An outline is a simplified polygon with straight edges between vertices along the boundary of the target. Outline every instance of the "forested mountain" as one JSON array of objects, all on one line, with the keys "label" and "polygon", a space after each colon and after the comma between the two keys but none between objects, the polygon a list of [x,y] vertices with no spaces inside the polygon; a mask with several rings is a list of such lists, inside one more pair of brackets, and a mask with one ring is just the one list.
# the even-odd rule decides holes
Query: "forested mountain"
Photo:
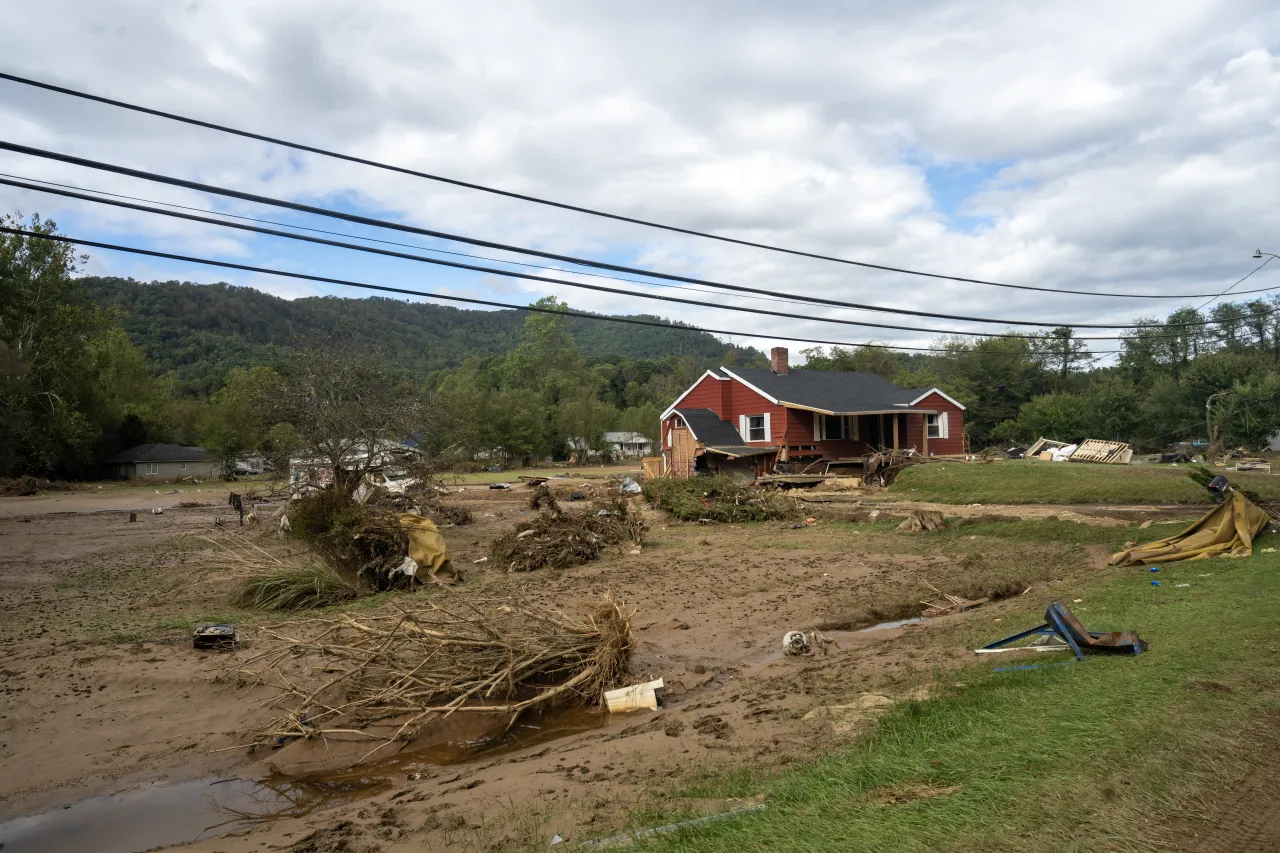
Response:
[{"label": "forested mountain", "polygon": [[[119,311],[118,321],[158,374],[174,373],[183,393],[206,395],[220,388],[230,368],[272,363],[279,355],[278,348],[314,335],[328,335],[338,331],[379,342],[398,366],[419,377],[444,367],[455,367],[468,358],[504,354],[519,344],[526,314],[515,310],[482,311],[382,298],[309,297],[290,301],[249,288],[222,284],[204,285],[173,281],[144,283],[132,279],[87,277],[81,279],[98,306]],[[698,361],[722,359],[733,349],[710,335],[678,327],[659,328],[573,319],[568,326],[584,358],[658,359],[667,356],[690,356]]]}]

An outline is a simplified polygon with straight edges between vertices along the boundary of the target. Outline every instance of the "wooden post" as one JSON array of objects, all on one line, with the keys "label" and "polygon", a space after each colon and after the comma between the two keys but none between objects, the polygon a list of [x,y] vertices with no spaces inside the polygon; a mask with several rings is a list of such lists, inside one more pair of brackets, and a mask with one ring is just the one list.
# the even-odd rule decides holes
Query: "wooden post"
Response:
[{"label": "wooden post", "polygon": [[921,417],[923,455],[927,457],[929,455],[928,442],[928,428],[927,415],[922,414]]},{"label": "wooden post", "polygon": [[895,414],[890,416],[892,419],[892,428],[893,448],[895,451],[899,449],[899,416]]}]

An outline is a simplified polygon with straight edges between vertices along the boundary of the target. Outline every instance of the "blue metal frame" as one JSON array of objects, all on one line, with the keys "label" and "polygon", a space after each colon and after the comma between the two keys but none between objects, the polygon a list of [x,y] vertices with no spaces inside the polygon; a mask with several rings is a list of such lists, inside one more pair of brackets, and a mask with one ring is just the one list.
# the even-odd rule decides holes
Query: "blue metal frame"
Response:
[{"label": "blue metal frame", "polygon": [[[1046,617],[1049,621],[1041,625],[991,643],[981,648],[986,649],[1001,648],[1031,636],[1057,636],[1063,640],[1074,654],[1074,660],[1062,662],[1069,663],[1084,660],[1084,654],[1062,612],[1063,605],[1054,601],[1046,611]],[[996,668],[995,672],[1036,669],[1041,665],[1026,665]],[[1141,646],[1135,641],[1131,647],[1134,655],[1141,655]],[[1104,636],[1103,632],[1087,632],[1091,638]]]}]

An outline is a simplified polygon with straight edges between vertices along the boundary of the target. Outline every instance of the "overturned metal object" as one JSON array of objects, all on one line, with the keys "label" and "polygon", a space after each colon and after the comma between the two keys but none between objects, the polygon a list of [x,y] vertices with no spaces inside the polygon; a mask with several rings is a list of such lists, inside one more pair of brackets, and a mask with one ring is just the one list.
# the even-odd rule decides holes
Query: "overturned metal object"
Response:
[{"label": "overturned metal object", "polygon": [[1114,652],[1138,655],[1147,650],[1149,644],[1141,639],[1136,632],[1089,632],[1062,600],[1055,600],[1050,602],[1045,614],[1045,623],[1041,625],[996,641],[975,651],[982,653],[997,651],[1013,650],[1012,644],[1025,639],[1056,636],[1065,644],[1062,648],[1071,650],[1076,660],[1083,660],[1085,651]]},{"label": "overturned metal object", "polygon": [[202,623],[196,625],[193,634],[193,647],[197,649],[218,650],[228,650],[236,648],[238,642],[235,625],[229,624],[216,624]]}]

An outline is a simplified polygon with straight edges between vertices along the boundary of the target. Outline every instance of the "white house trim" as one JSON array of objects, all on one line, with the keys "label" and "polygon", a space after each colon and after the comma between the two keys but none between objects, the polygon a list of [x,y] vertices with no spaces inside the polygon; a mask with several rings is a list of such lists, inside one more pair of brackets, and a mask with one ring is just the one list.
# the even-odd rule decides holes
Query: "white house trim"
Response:
[{"label": "white house trim", "polygon": [[729,377],[736,380],[748,388],[775,405],[785,405],[775,398],[723,367],[719,368]]},{"label": "white house trim", "polygon": [[935,393],[962,410],[967,408],[936,387],[931,389],[906,405],[913,406],[930,395]]},{"label": "white house trim", "polygon": [[682,393],[670,407],[660,416],[660,420],[666,420],[679,406],[682,401],[708,376],[719,381],[729,381],[724,377],[717,376],[712,370],[707,370],[704,374],[697,379],[686,391]]}]

